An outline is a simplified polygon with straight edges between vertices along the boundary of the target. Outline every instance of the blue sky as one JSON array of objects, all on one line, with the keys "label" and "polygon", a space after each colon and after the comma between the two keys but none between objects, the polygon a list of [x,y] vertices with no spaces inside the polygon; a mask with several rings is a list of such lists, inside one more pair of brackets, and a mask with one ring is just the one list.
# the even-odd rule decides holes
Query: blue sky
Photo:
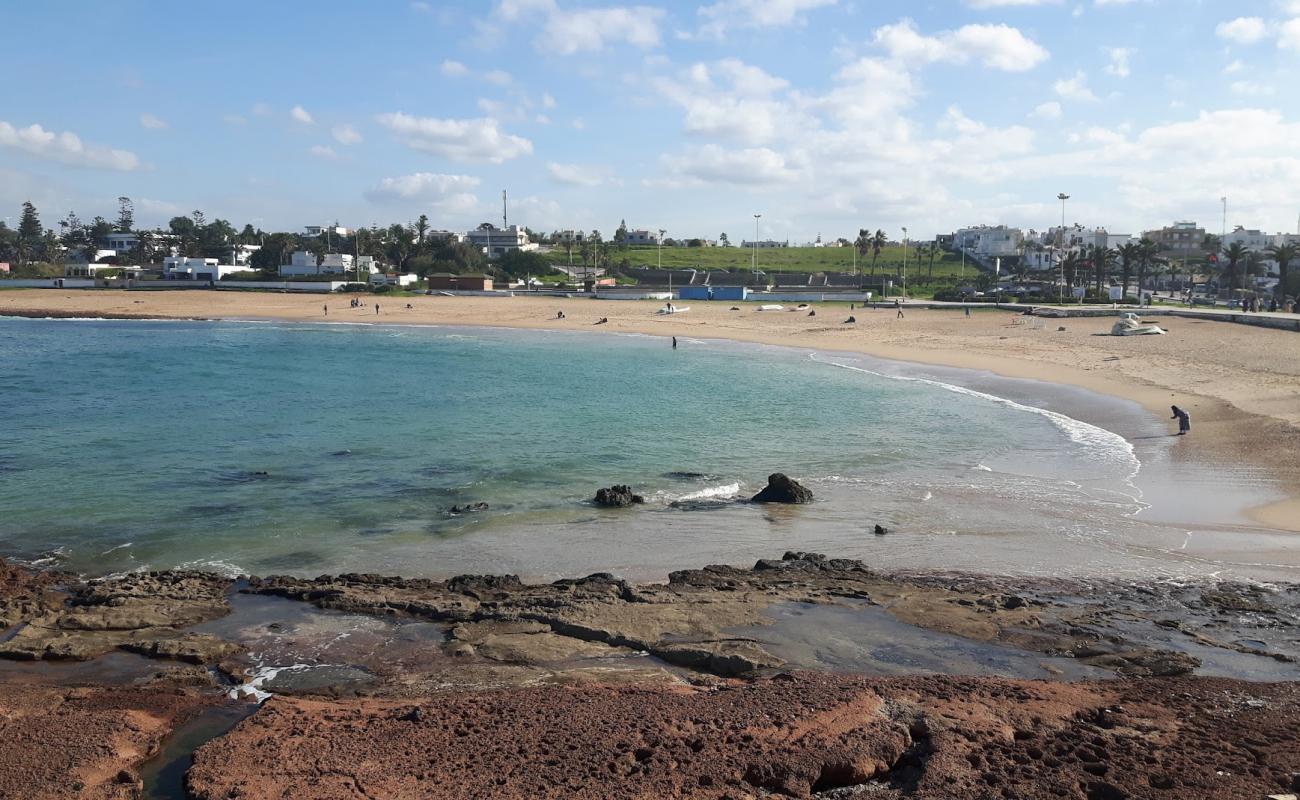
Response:
[{"label": "blue sky", "polygon": [[764,238],[850,237],[861,226],[924,237],[972,223],[1004,223],[1041,229],[1060,221],[1059,191],[1071,194],[1066,220],[1126,233],[1192,218],[1217,231],[1223,195],[1229,196],[1228,224],[1295,232],[1300,206],[1300,0],[708,0],[619,4],[582,0],[168,3],[121,0],[33,3],[4,0],[6,85],[0,105],[0,217],[16,218],[22,200],[35,201],[48,227],[68,212],[114,217],[117,195],[130,195],[145,226],[191,211],[277,230],[335,221],[351,226],[411,220],[425,212],[435,228],[460,229],[500,217],[500,192],[511,193],[511,220],[537,229],[663,227],[672,235],[747,238],[761,212]]}]

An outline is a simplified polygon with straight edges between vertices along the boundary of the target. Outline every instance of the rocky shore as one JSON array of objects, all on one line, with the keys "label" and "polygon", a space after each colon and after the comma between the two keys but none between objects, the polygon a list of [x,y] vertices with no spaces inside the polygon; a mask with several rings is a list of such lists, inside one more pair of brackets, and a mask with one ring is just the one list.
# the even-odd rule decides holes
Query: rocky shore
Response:
[{"label": "rocky shore", "polygon": [[[634,584],[606,574],[531,585],[513,576],[460,576],[442,581],[367,575],[227,579],[195,572],[142,573],[100,580],[0,566],[0,783],[0,797],[132,797],[140,790],[138,767],[179,723],[210,704],[250,701],[238,684],[292,665],[298,680],[272,679],[262,687],[276,694],[237,728],[201,747],[186,780],[194,797],[837,797],[1263,797],[1300,790],[1300,586],[1129,584],[878,572],[858,561],[793,552],[743,568],[718,565],[672,573],[666,583]],[[986,676],[917,675],[936,666],[909,666],[909,655],[938,646],[940,672],[978,667]],[[821,658],[846,640],[889,661],[826,662]],[[793,647],[779,620],[792,612],[810,648]],[[1111,680],[1020,680],[1040,676],[1113,676]],[[968,647],[972,661],[957,661],[950,647]]]}]

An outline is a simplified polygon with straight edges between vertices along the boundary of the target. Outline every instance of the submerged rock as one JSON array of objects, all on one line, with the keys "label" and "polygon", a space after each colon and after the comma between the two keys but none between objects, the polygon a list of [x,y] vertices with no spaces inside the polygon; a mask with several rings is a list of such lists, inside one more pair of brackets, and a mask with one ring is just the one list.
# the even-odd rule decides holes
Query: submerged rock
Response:
[{"label": "submerged rock", "polygon": [[485,502],[477,502],[475,503],[468,503],[464,505],[454,505],[449,509],[449,513],[454,514],[463,514],[468,513],[481,512],[489,510],[489,504]]},{"label": "submerged rock", "polygon": [[760,503],[806,504],[813,502],[813,495],[811,491],[783,473],[773,473],[768,478],[768,486],[752,497],[752,502]]},{"label": "submerged rock", "polygon": [[644,498],[634,493],[628,485],[614,485],[610,487],[598,489],[593,502],[598,506],[610,508],[621,508],[644,503]]}]

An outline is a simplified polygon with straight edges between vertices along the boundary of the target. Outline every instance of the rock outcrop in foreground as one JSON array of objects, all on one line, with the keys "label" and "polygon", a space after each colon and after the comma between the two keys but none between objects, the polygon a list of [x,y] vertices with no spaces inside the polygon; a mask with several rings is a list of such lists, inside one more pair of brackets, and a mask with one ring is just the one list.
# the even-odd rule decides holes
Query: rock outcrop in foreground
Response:
[{"label": "rock outcrop in foreground", "polygon": [[1259,798],[1300,788],[1300,686],[1199,679],[1145,680],[1078,684],[942,677],[868,679],[812,673],[784,674],[769,679],[712,688],[554,687],[454,694],[421,701],[275,699],[229,734],[199,749],[187,785],[200,800],[295,798],[511,798],[583,800],[611,797],[741,799],[772,797],[989,798],[1116,800],[1123,798]]}]

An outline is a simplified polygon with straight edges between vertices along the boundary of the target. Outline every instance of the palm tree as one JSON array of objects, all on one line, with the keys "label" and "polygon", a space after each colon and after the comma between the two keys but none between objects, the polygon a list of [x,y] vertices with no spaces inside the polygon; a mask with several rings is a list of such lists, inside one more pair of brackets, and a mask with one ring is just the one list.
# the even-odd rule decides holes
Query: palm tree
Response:
[{"label": "palm tree", "polygon": [[1075,250],[1070,250],[1061,263],[1061,267],[1063,279],[1071,296],[1073,296],[1073,291],[1079,268],[1083,265],[1082,260]]},{"label": "palm tree", "polygon": [[1117,253],[1114,249],[1104,246],[1098,246],[1094,245],[1089,252],[1094,273],[1096,295],[1100,300],[1102,293],[1102,285],[1110,275]]},{"label": "palm tree", "polygon": [[1161,262],[1159,245],[1147,238],[1142,238],[1138,243],[1138,291],[1140,297],[1148,269],[1152,266]]},{"label": "palm tree", "polygon": [[1265,251],[1268,256],[1278,264],[1279,281],[1274,291],[1279,301],[1283,300],[1286,296],[1290,262],[1300,256],[1300,245],[1289,243],[1271,246]]},{"label": "palm tree", "polygon": [[929,256],[928,281],[932,283],[933,281],[933,270],[935,257],[939,249],[938,241],[931,241],[927,247]]},{"label": "palm tree", "polygon": [[[1221,290],[1226,285],[1230,297],[1233,285],[1236,281],[1238,265],[1245,261],[1249,254],[1247,248],[1240,242],[1234,242],[1223,249],[1223,255],[1227,260],[1227,265],[1222,267],[1221,274]],[[1244,270],[1243,272],[1242,287],[1244,291]]]},{"label": "palm tree", "polygon": [[883,230],[879,229],[871,236],[872,259],[872,274],[874,277],[876,270],[876,264],[880,253],[888,240]]},{"label": "palm tree", "polygon": [[1133,267],[1140,258],[1140,248],[1138,244],[1133,242],[1129,242],[1118,248],[1118,254],[1120,261],[1120,269],[1122,292],[1122,297],[1127,297],[1127,292],[1132,273]]},{"label": "palm tree", "polygon": [[860,229],[857,237],[853,244],[855,248],[857,255],[865,260],[865,258],[871,246],[871,237],[867,228]]}]

